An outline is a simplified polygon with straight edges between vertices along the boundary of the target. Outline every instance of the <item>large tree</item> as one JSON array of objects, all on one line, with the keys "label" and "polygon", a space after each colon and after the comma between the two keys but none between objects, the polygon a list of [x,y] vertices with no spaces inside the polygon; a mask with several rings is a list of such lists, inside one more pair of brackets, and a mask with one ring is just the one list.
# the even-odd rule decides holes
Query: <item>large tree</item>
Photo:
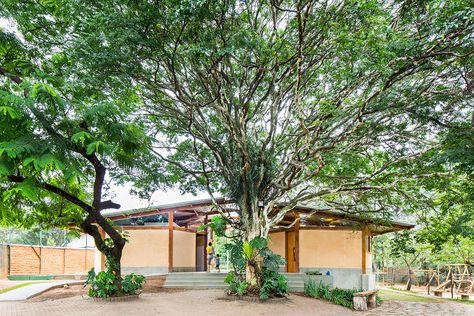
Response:
[{"label": "large tree", "polygon": [[[110,182],[123,174],[132,174],[146,154],[147,138],[139,122],[129,118],[130,111],[136,109],[137,98],[130,92],[114,95],[105,90],[98,90],[87,83],[87,78],[78,77],[70,60],[65,54],[52,52],[47,53],[19,39],[23,34],[13,34],[0,29],[0,225],[10,225],[26,227],[38,226],[42,228],[56,227],[82,231],[92,236],[98,249],[107,257],[112,271],[117,277],[115,281],[120,290],[120,260],[126,240],[100,212],[107,209],[119,209],[120,205],[107,198],[112,192],[106,192]],[[101,233],[100,228],[107,234],[107,238]]]},{"label": "large tree", "polygon": [[373,0],[355,1],[139,1],[127,2],[107,0],[85,6],[73,1],[48,1],[49,17],[32,17],[36,1],[17,2],[4,0],[27,34],[45,47],[52,47],[67,54],[96,84],[118,90],[134,86],[145,106],[144,111],[156,131],[153,149],[155,155],[168,163],[168,170],[181,176],[183,189],[203,188],[212,196],[222,194],[231,197],[238,207],[239,221],[228,218],[230,224],[237,226],[245,240],[266,236],[271,228],[299,203],[309,201],[322,208],[377,212],[386,209],[394,192],[403,195],[404,184],[445,172],[414,161],[423,156],[435,154],[438,130],[458,120],[460,115],[469,110],[468,90],[472,89],[473,9],[464,1],[379,1]]}]

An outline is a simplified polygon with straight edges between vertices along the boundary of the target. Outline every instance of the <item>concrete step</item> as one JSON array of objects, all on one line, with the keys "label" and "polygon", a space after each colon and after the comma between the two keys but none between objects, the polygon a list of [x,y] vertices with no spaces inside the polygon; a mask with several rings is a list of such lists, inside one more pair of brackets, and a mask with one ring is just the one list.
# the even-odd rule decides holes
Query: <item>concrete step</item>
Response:
[{"label": "concrete step", "polygon": [[167,276],[202,276],[215,277],[224,276],[228,274],[224,272],[212,272],[210,273],[206,272],[170,272],[172,273],[168,273]]},{"label": "concrete step", "polygon": [[226,284],[222,285],[214,285],[204,284],[200,284],[198,285],[170,285],[165,287],[168,288],[174,288],[193,289],[226,289],[227,287],[227,285]]},{"label": "concrete step", "polygon": [[[168,274],[164,285],[165,288],[185,288],[202,289],[219,288],[225,289],[228,285],[223,282],[227,274],[228,273],[218,273],[196,272],[174,272]],[[282,273],[287,278],[289,287],[291,292],[304,292],[304,283],[303,274],[295,273]]]},{"label": "concrete step", "polygon": [[202,276],[167,276],[167,279],[203,279],[214,280],[218,280],[225,279],[225,276],[214,277]]}]

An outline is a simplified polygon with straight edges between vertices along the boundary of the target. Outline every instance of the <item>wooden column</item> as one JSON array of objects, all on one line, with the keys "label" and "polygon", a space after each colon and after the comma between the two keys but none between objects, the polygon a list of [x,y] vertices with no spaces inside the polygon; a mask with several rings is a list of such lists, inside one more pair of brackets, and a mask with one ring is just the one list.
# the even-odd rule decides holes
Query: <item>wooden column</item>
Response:
[{"label": "wooden column", "polygon": [[173,240],[174,220],[174,211],[169,211],[168,216],[168,228],[169,232],[168,253],[168,271],[171,272],[173,271]]},{"label": "wooden column", "polygon": [[205,270],[206,272],[208,268],[207,263],[207,254],[208,236],[208,226],[207,228],[208,220],[208,215],[205,215],[204,224],[205,225],[206,225],[205,231],[204,246],[204,262]]},{"label": "wooden column", "polygon": [[366,274],[367,266],[367,237],[368,237],[370,233],[367,226],[364,226],[362,230],[361,238],[362,240],[362,274]]},{"label": "wooden column", "polygon": [[299,256],[300,251],[299,242],[300,222],[300,219],[298,219],[298,220],[295,224],[295,272],[299,272]]},{"label": "wooden column", "polygon": [[[104,271],[105,269],[105,257],[103,253],[101,252],[99,253],[101,254],[100,267],[101,271]],[[103,240],[105,239],[105,231],[100,227],[98,227],[100,235]]]},{"label": "wooden column", "polygon": [[288,252],[288,231],[286,231],[284,232],[285,236],[285,256],[286,264],[285,271],[288,272],[289,272],[289,262],[288,264],[290,257],[289,259]]}]

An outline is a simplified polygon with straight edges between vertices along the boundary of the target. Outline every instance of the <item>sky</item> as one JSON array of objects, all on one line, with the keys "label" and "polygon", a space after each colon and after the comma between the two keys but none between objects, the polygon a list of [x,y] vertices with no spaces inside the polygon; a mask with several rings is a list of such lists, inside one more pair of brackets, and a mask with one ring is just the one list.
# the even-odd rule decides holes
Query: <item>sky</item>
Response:
[{"label": "sky", "polygon": [[204,192],[198,193],[198,195],[194,196],[191,194],[186,194],[182,195],[178,189],[172,189],[165,191],[156,191],[153,195],[151,201],[140,199],[136,196],[129,193],[130,189],[132,188],[132,184],[128,184],[123,186],[111,185],[111,193],[115,193],[115,197],[111,200],[121,205],[121,210],[125,210],[137,208],[146,207],[152,205],[156,205],[167,204],[176,202],[189,201],[200,199],[204,199],[209,198],[208,194]]}]

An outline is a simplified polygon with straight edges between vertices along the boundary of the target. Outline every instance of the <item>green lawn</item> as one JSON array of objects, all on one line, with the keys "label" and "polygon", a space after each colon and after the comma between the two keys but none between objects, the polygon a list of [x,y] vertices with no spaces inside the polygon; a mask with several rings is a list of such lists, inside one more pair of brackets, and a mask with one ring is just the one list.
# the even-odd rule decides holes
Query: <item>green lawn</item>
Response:
[{"label": "green lawn", "polygon": [[2,289],[0,289],[0,294],[8,292],[13,290],[19,288],[32,284],[45,283],[43,282],[27,282],[19,284],[6,288]]},{"label": "green lawn", "polygon": [[383,300],[392,300],[403,301],[424,302],[439,302],[439,300],[438,299],[421,296],[415,294],[409,293],[405,293],[396,291],[384,290],[379,290],[379,295],[382,299]]},{"label": "green lawn", "polygon": [[474,300],[470,299],[472,300],[466,301],[468,300],[454,299],[448,298],[447,300],[453,301],[459,303],[474,305]]}]

